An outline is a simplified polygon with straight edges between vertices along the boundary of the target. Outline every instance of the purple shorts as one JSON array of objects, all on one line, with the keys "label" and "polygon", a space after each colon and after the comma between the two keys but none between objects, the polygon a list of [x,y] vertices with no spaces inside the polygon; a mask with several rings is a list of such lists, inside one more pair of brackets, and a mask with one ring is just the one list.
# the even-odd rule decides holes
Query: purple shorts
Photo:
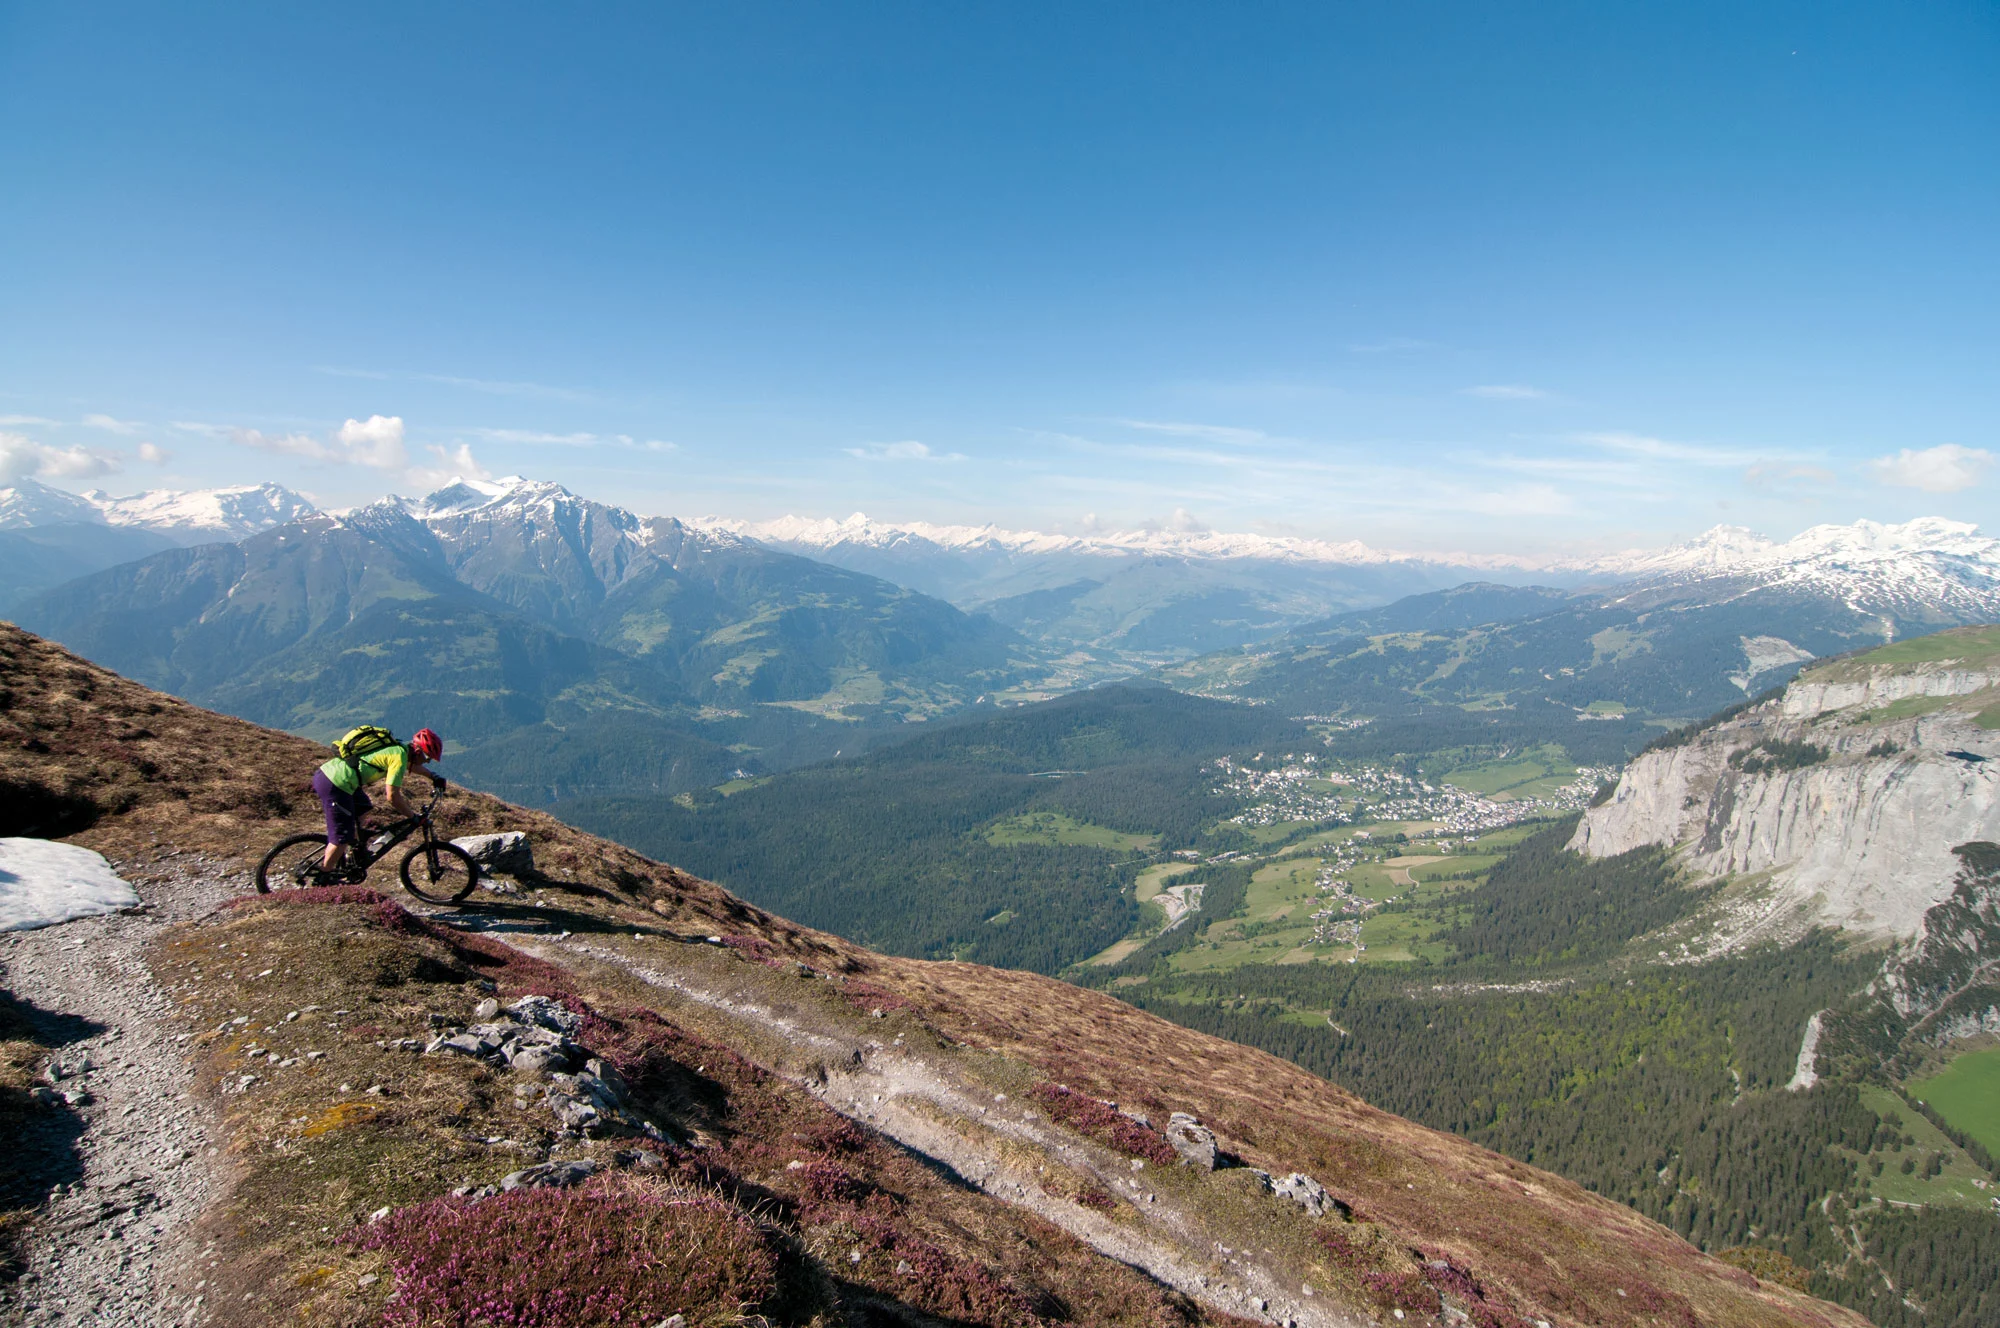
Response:
[{"label": "purple shorts", "polygon": [[331,844],[359,844],[361,840],[359,825],[361,820],[372,807],[372,802],[364,792],[347,793],[335,787],[322,769],[314,773],[311,786],[324,811],[327,838]]}]

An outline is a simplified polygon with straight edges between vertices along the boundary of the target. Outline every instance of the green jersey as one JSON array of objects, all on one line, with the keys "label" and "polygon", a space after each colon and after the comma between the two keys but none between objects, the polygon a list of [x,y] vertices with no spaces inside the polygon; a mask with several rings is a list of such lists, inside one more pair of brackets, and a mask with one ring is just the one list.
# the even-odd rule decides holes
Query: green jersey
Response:
[{"label": "green jersey", "polygon": [[384,783],[393,790],[402,786],[409,764],[409,752],[405,745],[393,745],[362,756],[353,767],[339,756],[325,763],[321,769],[333,786],[345,793],[352,794],[371,784]]}]

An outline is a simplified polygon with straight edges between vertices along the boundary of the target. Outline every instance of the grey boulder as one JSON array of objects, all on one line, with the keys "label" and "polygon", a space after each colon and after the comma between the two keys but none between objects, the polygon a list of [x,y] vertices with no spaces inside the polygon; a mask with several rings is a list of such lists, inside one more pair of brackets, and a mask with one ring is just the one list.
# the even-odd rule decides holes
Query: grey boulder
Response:
[{"label": "grey boulder", "polygon": [[1315,1217],[1323,1216],[1336,1210],[1338,1204],[1317,1181],[1302,1173],[1295,1172],[1272,1182],[1271,1188],[1274,1194],[1295,1203],[1309,1215]]},{"label": "grey boulder", "polygon": [[1180,1155],[1182,1164],[1213,1170],[1218,1166],[1218,1148],[1213,1132],[1201,1124],[1195,1116],[1181,1111],[1172,1114],[1165,1132],[1168,1141]]},{"label": "grey boulder", "polygon": [[517,876],[532,873],[534,869],[532,849],[524,832],[504,832],[460,838],[452,842],[471,856],[485,872]]},{"label": "grey boulder", "polygon": [[501,1191],[511,1191],[522,1188],[565,1188],[579,1184],[591,1177],[597,1171],[597,1164],[588,1158],[567,1161],[546,1163],[509,1174],[500,1183]]}]

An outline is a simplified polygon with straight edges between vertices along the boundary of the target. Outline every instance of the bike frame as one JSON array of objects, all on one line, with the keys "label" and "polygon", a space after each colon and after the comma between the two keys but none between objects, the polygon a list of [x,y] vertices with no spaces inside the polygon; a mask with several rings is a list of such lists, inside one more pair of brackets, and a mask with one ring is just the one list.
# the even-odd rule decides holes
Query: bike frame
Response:
[{"label": "bike frame", "polygon": [[[400,845],[421,827],[426,843],[434,839],[433,813],[443,794],[443,786],[434,785],[431,795],[415,815],[370,829],[357,824],[356,829],[360,841],[351,852],[344,869],[365,871]],[[370,849],[370,842],[386,833],[391,837],[377,850]]]}]

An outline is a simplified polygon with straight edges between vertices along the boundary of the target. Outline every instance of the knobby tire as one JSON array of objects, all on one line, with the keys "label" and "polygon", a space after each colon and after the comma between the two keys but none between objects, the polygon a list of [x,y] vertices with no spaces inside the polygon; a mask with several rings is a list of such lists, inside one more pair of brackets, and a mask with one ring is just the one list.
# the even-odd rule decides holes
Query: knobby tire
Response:
[{"label": "knobby tire", "polygon": [[[323,833],[300,833],[283,839],[267,853],[255,869],[254,880],[257,892],[268,893],[274,888],[304,888],[320,884],[317,876],[328,839]],[[312,846],[309,853],[300,852],[308,846]]]},{"label": "knobby tire", "polygon": [[435,904],[456,904],[468,896],[479,880],[479,865],[467,852],[455,844],[441,840],[417,845],[403,858],[400,868],[401,879],[406,890],[418,899]]}]

